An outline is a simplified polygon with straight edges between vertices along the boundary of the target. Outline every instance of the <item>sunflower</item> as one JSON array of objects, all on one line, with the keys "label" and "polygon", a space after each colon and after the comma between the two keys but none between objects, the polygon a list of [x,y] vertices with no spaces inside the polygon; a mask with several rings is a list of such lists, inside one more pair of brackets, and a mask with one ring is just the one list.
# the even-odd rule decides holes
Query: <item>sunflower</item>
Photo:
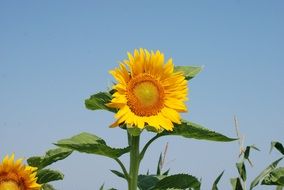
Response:
[{"label": "sunflower", "polygon": [[180,112],[186,112],[187,110],[185,103],[187,99],[187,94],[188,90],[187,86],[187,82],[182,72],[175,72],[172,59],[169,59],[165,64],[164,59],[164,55],[159,51],[154,52],[143,49],[139,50],[135,49],[134,54],[128,53],[128,59],[121,62],[119,68],[110,71],[110,74],[116,79],[117,83],[113,86],[114,92],[111,102],[107,104],[107,106],[119,109],[115,116],[117,120],[110,126],[113,127],[126,123],[127,127],[137,127],[141,129],[145,128],[147,126],[151,126],[160,131],[164,129],[172,132],[174,126],[173,123],[181,124]]},{"label": "sunflower", "polygon": [[22,163],[22,159],[17,159],[19,160],[14,161],[14,155],[13,153],[11,157],[7,156],[4,158],[2,163],[0,163],[0,190],[39,190],[41,186],[35,181],[37,181],[36,172],[37,168],[23,165]]}]

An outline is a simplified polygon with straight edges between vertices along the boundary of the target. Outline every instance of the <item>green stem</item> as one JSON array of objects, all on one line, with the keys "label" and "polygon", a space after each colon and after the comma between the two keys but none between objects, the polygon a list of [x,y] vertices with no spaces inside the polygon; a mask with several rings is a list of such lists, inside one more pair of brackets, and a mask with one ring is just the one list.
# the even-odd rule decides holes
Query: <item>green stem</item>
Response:
[{"label": "green stem", "polygon": [[130,157],[130,166],[129,177],[128,186],[128,190],[137,190],[138,177],[140,161],[139,157],[139,147],[140,135],[136,136],[132,136],[131,134],[128,134],[129,140],[129,145],[131,146]]},{"label": "green stem", "polygon": [[122,170],[126,180],[129,181],[129,176],[126,169],[123,164],[118,158],[114,158],[114,159],[120,166]]}]

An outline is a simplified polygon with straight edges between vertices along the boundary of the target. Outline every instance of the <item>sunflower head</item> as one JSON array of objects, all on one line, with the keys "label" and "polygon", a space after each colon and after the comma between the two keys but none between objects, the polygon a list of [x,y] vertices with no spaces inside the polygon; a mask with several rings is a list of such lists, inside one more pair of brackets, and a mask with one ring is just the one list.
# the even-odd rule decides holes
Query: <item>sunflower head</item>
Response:
[{"label": "sunflower head", "polygon": [[14,161],[14,154],[12,154],[11,157],[7,156],[3,159],[2,163],[0,163],[0,190],[39,190],[41,186],[41,185],[36,182],[37,181],[36,172],[37,168],[23,165],[22,163],[22,159],[17,159],[19,160]]},{"label": "sunflower head", "polygon": [[115,116],[117,120],[110,126],[114,127],[125,123],[129,127],[137,127],[142,129],[146,126],[154,127],[156,130],[160,131],[164,129],[171,131],[173,128],[173,123],[181,123],[180,112],[188,111],[184,102],[187,100],[187,94],[188,90],[187,86],[187,82],[182,72],[174,72],[174,66],[171,58],[165,62],[164,59],[164,55],[159,51],[154,52],[143,49],[139,50],[135,49],[133,54],[128,53],[128,59],[121,62],[119,68],[109,71],[113,75],[117,82],[112,88],[116,91],[112,96],[112,100],[107,106],[119,109]]}]

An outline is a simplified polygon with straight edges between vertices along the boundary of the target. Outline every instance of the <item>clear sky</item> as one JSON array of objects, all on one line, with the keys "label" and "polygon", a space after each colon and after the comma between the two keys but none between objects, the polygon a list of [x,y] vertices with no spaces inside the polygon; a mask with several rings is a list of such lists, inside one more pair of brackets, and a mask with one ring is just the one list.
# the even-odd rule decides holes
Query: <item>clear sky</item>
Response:
[{"label": "clear sky", "polygon": [[[72,136],[82,131],[90,132],[106,139],[109,144],[118,147],[124,147],[127,142],[125,133],[119,129],[111,129],[107,126],[114,121],[113,114],[101,111],[93,112],[84,108],[84,100],[94,93],[106,90],[114,80],[107,71],[117,66],[119,61],[126,58],[126,52],[141,47],[164,52],[166,58],[172,57],[176,65],[204,65],[204,71],[189,83],[190,91],[188,105],[190,112],[182,116],[187,119],[232,137],[236,136],[233,121],[233,115],[238,115],[241,131],[245,136],[245,145],[255,144],[262,152],[252,152],[253,168],[247,167],[249,179],[254,177],[271,162],[280,156],[275,152],[269,155],[270,142],[275,139],[284,143],[284,100],[284,0],[266,1],[259,0],[181,1],[87,1],[64,0],[34,1],[1,0],[0,5],[0,157],[15,152],[17,157],[26,157],[43,154],[47,149],[55,147],[51,144],[60,139]],[[149,150],[141,166],[141,172],[151,171],[155,172],[159,154],[169,141],[169,147],[165,169],[170,168],[172,173],[187,172],[202,179],[202,190],[210,189],[212,182],[221,171],[225,170],[224,178],[220,181],[220,189],[230,189],[229,178],[237,176],[235,163],[238,159],[239,148],[237,142],[223,143],[200,141],[175,137],[164,137],[157,141]],[[59,190],[81,190],[98,189],[101,184],[105,183],[107,187],[115,187],[121,190],[126,189],[126,183],[112,174],[109,169],[120,169],[112,160],[100,156],[75,153],[65,160],[52,165],[65,174],[65,180],[54,183]],[[151,135],[146,133],[141,137],[148,140]],[[260,186],[258,189],[269,189]]]}]

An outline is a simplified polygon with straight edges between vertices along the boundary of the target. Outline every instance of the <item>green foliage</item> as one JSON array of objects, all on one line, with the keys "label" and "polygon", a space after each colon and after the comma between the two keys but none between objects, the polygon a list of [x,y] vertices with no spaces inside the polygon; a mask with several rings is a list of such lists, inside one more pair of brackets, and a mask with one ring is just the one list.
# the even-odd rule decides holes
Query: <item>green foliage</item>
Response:
[{"label": "green foliage", "polygon": [[105,141],[95,135],[88,133],[81,133],[79,134],[74,136],[70,138],[61,140],[56,143],[57,146],[67,148],[81,152],[100,155],[112,158],[117,158],[126,153],[130,151],[130,147],[122,148],[112,148],[106,145]]},{"label": "green foliage", "polygon": [[34,156],[27,159],[28,166],[29,165],[34,167],[38,167],[36,168],[40,169],[44,167],[42,166],[41,165],[43,158],[43,157],[38,156]]},{"label": "green foliage", "polygon": [[99,190],[103,190],[104,188],[104,183],[100,188]]},{"label": "green foliage", "polygon": [[139,175],[138,178],[138,186],[140,190],[152,190],[158,182],[162,179],[166,177],[167,176],[157,175]]},{"label": "green foliage", "polygon": [[175,175],[168,176],[162,175],[139,175],[138,178],[138,186],[140,190],[164,190],[171,189],[182,190],[186,189],[195,190],[199,190],[201,185],[200,181],[197,178],[187,174],[177,174]]},{"label": "green foliage", "polygon": [[159,157],[158,163],[157,164],[157,168],[156,175],[159,176],[159,175],[166,176],[169,174],[170,169],[169,169],[162,173],[163,159],[163,154],[161,153]]},{"label": "green foliage", "polygon": [[116,109],[106,106],[106,104],[110,102],[112,97],[111,93],[107,92],[100,92],[91,96],[90,97],[90,98],[85,100],[85,105],[87,109],[94,110],[105,110],[113,112],[116,112]]},{"label": "green foliage", "polygon": [[44,184],[52,181],[61,180],[65,177],[64,176],[61,172],[53,170],[47,169],[42,169],[37,172],[37,178],[38,176],[37,182],[40,184]]},{"label": "green foliage", "polygon": [[232,178],[230,181],[232,186],[232,190],[244,190],[243,185],[242,187],[241,179],[239,178]]},{"label": "green foliage", "polygon": [[41,186],[41,190],[55,190],[55,189],[52,185],[48,184],[44,184]]},{"label": "green foliage", "polygon": [[200,181],[197,178],[187,174],[175,174],[177,175],[168,176],[164,178],[157,182],[157,183],[153,189],[158,190],[165,190],[169,188],[180,189],[184,189],[188,188],[196,190],[199,190],[201,185]]},{"label": "green foliage", "polygon": [[115,175],[124,179],[126,179],[124,174],[116,170],[110,170],[111,172],[115,174]]},{"label": "green foliage", "polygon": [[243,181],[246,181],[247,176],[246,175],[246,169],[245,165],[243,161],[242,161],[238,163],[236,163],[236,166],[238,170],[240,176]]},{"label": "green foliage", "polygon": [[249,145],[251,146],[247,146],[244,153],[244,159],[250,160],[249,159],[250,151],[252,149],[259,151],[259,149],[253,145]]},{"label": "green foliage", "polygon": [[281,167],[277,168],[273,170],[265,177],[261,183],[261,184],[266,185],[275,185],[284,186],[284,167]]},{"label": "green foliage", "polygon": [[283,155],[284,155],[284,147],[283,146],[280,142],[274,141],[272,142],[271,143],[271,148],[270,153],[274,147],[275,148]]},{"label": "green foliage", "polygon": [[[265,169],[251,182],[250,186],[250,190],[251,190],[259,184],[264,185],[275,185],[277,190],[281,190],[283,188],[284,184],[284,169],[283,167],[279,167],[277,168],[278,163],[283,159],[281,158],[272,163]],[[243,152],[242,146],[241,149],[241,156],[240,154],[241,159],[240,162],[236,163],[236,166],[238,170],[239,176],[239,177],[231,179],[231,183],[233,188],[233,190],[241,190],[246,189],[246,184],[247,174],[246,170],[245,161],[248,161],[252,166],[252,164],[249,158],[251,149],[254,149],[259,151],[259,149],[253,145],[249,146],[247,146]],[[282,144],[278,142],[272,142],[271,145],[271,149],[275,147],[280,153],[282,150]]]},{"label": "green foliage", "polygon": [[186,174],[179,174],[168,176],[170,168],[166,172],[162,172],[162,168],[161,167],[163,160],[163,155],[161,152],[157,165],[157,170],[156,175],[149,175],[149,170],[147,171],[147,175],[139,175],[138,178],[138,186],[140,190],[172,190],[170,189],[177,190],[183,190],[187,189],[191,190],[200,189],[201,184],[197,178],[193,176]]},{"label": "green foliage", "polygon": [[[99,190],[104,190],[104,183],[100,188]],[[114,188],[109,188],[111,189],[107,189],[110,190],[118,190]]]},{"label": "green foliage", "polygon": [[162,159],[162,152],[159,157],[158,163],[157,166],[157,170],[156,174],[159,175],[161,175],[161,171]]},{"label": "green foliage", "polygon": [[173,135],[177,136],[181,136],[187,138],[191,138],[201,140],[215,141],[222,142],[228,142],[236,140],[238,140],[234,138],[230,138],[226,136],[216,132],[210,130],[205,128],[198,124],[191,122],[183,120],[181,124],[175,124],[173,131],[164,131],[159,133],[155,136],[149,141],[146,144],[143,148],[140,154],[140,160],[142,160],[146,151],[150,145],[152,143],[157,139],[160,137]]},{"label": "green foliage", "polygon": [[[251,146],[247,146],[244,151],[242,151],[240,157],[241,157],[240,162],[236,163],[236,167],[238,171],[239,175],[239,177],[231,179],[231,184],[233,188],[233,190],[241,190],[246,189],[246,185],[247,175],[245,161],[248,161],[251,165],[251,162],[249,158],[250,154],[250,150],[252,149],[259,150],[258,148],[253,145],[249,145]],[[242,147],[241,149],[242,150]]]},{"label": "green foliage", "polygon": [[72,152],[72,150],[65,148],[54,148],[56,149],[51,149],[46,152],[44,156],[34,156],[27,159],[27,162],[29,166],[37,167],[38,168],[37,173],[37,183],[42,184],[41,190],[55,190],[53,186],[49,184],[48,183],[52,181],[61,180],[65,177],[64,176],[61,172],[49,169],[43,169],[46,167],[57,161],[62,160],[69,156]]},{"label": "green foliage", "polygon": [[168,170],[167,170],[163,173],[161,174],[167,176],[169,174],[170,170],[169,168]]},{"label": "green foliage", "polygon": [[164,131],[158,135],[161,135],[159,136],[174,135],[181,136],[187,138],[192,138],[201,140],[218,141],[223,142],[227,142],[237,140],[234,138],[230,138],[226,136],[216,132],[210,130],[205,128],[198,124],[187,121],[182,121],[182,123],[180,124],[175,124],[173,131]]},{"label": "green foliage", "polygon": [[213,184],[212,189],[213,190],[218,190],[218,186],[217,186],[220,180],[224,173],[224,170],[216,179]]},{"label": "green foliage", "polygon": [[186,80],[190,80],[195,77],[198,73],[202,71],[203,67],[195,66],[175,66],[174,69],[175,73],[176,72],[180,71],[183,72],[184,75]]},{"label": "green foliage", "polygon": [[39,169],[45,168],[47,166],[57,161],[64,159],[69,156],[72,152],[72,150],[64,148],[55,148],[57,149],[52,149],[48,151],[47,151],[45,155],[41,157],[40,156],[36,156],[28,158],[27,161],[30,166],[36,167]]},{"label": "green foliage", "polygon": [[275,161],[271,164],[256,177],[252,182],[250,186],[250,190],[252,189],[267,176],[275,169],[278,164],[282,159],[281,157],[280,159],[279,159]]},{"label": "green foliage", "polygon": [[[261,182],[262,185],[274,185],[276,186],[276,190],[283,190],[284,186],[284,168],[282,167],[275,168],[278,163],[282,158],[280,158],[280,159],[271,164],[270,166],[273,165],[272,167],[267,167],[272,170],[266,172],[268,173],[264,176],[262,181]],[[271,146],[270,153],[274,147],[275,148],[283,155],[284,155],[284,149],[283,145],[280,142],[274,141],[271,142]]]}]

